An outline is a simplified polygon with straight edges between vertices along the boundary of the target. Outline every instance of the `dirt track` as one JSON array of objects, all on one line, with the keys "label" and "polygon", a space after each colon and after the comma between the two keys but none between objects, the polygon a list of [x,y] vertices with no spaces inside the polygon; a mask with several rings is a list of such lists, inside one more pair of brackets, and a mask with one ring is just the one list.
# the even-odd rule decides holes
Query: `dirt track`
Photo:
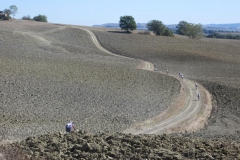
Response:
[{"label": "dirt track", "polygon": [[[5,140],[10,133],[14,138],[25,139],[18,142],[6,145],[5,149],[0,147],[1,155],[5,157],[24,159],[127,159],[240,159],[239,151],[240,147],[239,143],[233,141],[225,142],[221,140],[201,139],[192,134],[162,135],[137,135],[117,133],[113,134],[105,132],[120,132],[135,121],[141,122],[151,117],[148,124],[153,125],[179,113],[184,105],[186,97],[189,95],[187,87],[182,84],[181,94],[176,99],[177,103],[173,103],[166,111],[166,106],[170,106],[169,101],[173,101],[173,97],[179,94],[180,86],[179,81],[172,77],[157,73],[134,69],[137,65],[137,69],[143,68],[150,69],[150,63],[141,63],[137,60],[131,60],[110,56],[98,49],[92,42],[89,35],[84,31],[74,28],[66,28],[59,31],[55,25],[40,23],[18,21],[10,24],[0,22],[1,35],[0,70],[0,88],[1,94],[0,111],[0,134]],[[202,98],[202,106],[198,114],[183,122],[175,128],[171,128],[165,132],[177,132],[184,127],[188,130],[200,128],[198,124],[204,125],[207,116],[211,111],[207,105],[211,97],[206,95],[204,88],[200,87]],[[79,128],[90,132],[90,134],[81,131],[65,134],[60,132],[67,120],[65,113],[70,113],[74,120],[78,120]],[[1,27],[5,25],[9,28],[14,25],[13,30],[21,30],[15,35],[7,29]],[[213,92],[215,88],[207,87],[214,96],[220,92]],[[23,33],[31,31],[34,36],[22,35]],[[230,97],[223,92],[219,95],[226,98]],[[232,95],[238,95],[238,90],[233,90]],[[232,88],[222,88],[218,85],[214,85],[218,88],[232,90]],[[229,137],[229,129],[226,128],[226,137]],[[237,104],[233,103],[232,108],[236,109]],[[178,73],[176,70],[168,69],[172,72]],[[19,152],[19,149],[24,149],[24,152]],[[99,131],[103,133],[93,135]],[[52,44],[45,43],[44,39]],[[161,104],[150,102],[162,102]],[[216,127],[212,129],[217,132]],[[26,22],[28,26],[25,29]],[[155,117],[159,113],[163,113]]]},{"label": "dirt track", "polygon": [[[171,112],[165,112],[167,118],[157,122],[151,123],[147,119],[147,122],[139,124],[134,124],[134,127],[128,129],[124,131],[124,133],[143,134],[156,134],[168,132],[168,133],[188,131],[192,132],[200,129],[204,127],[207,120],[210,116],[212,108],[210,94],[206,89],[201,86],[201,89],[195,89],[195,84],[193,81],[185,79],[183,80],[180,79],[183,89],[187,94],[184,98],[184,104],[177,111],[172,114]],[[100,45],[95,35],[90,31],[86,29],[82,29],[89,33],[95,45],[101,50],[109,54],[119,57],[123,58],[129,58],[124,56],[115,54],[107,50]],[[151,62],[142,61],[140,65],[135,68],[145,70],[154,71],[154,66]],[[195,121],[193,121],[190,127],[184,124],[184,122],[188,122],[188,120],[193,119],[194,116]],[[197,93],[201,93],[201,97],[199,101],[197,99]],[[174,75],[168,75],[174,77]],[[179,103],[177,100],[175,103]],[[207,103],[203,103],[203,101],[206,102]],[[158,72],[162,74],[164,73]],[[176,106],[176,104],[173,105]]]},{"label": "dirt track", "polygon": [[134,68],[139,64],[139,60],[118,57],[107,54],[96,47],[88,33],[80,29],[49,24],[26,21],[9,21],[7,22],[0,22],[1,38],[0,44],[1,48],[0,57],[0,111],[0,141],[12,141],[21,140],[34,135],[38,135],[56,132],[64,132],[64,126],[70,118],[75,124],[76,128],[84,130],[91,133],[104,132],[110,133],[117,132],[121,132],[129,127],[135,122],[140,122],[152,117],[157,114],[163,112],[170,105],[172,100],[179,94],[180,84],[176,79],[163,75]]},{"label": "dirt track", "polygon": [[187,79],[190,79],[203,85],[212,95],[213,109],[210,117],[205,128],[194,134],[194,136],[198,136],[206,138],[214,138],[231,139],[240,140],[240,108],[239,110],[240,102],[240,85],[239,81],[240,73],[240,40],[221,40],[204,38],[200,40],[193,40],[177,37],[171,38],[159,36],[132,34],[122,34],[104,31],[97,31],[92,29],[100,41],[103,46],[112,52],[130,57],[137,58],[151,62],[160,70],[165,72],[166,67],[169,71],[169,73],[183,73]]}]

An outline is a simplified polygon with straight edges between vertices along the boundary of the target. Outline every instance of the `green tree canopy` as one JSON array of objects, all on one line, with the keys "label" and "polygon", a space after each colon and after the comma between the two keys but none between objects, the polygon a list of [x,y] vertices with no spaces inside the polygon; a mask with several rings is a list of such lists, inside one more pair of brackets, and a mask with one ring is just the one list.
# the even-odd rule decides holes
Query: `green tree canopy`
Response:
[{"label": "green tree canopy", "polygon": [[164,36],[174,37],[173,32],[169,29],[167,27],[163,35]]},{"label": "green tree canopy", "polygon": [[18,9],[16,5],[12,5],[8,8],[11,10],[11,15],[13,15],[13,19],[14,17],[18,11]]},{"label": "green tree canopy", "polygon": [[166,28],[162,22],[157,20],[152,20],[148,22],[146,26],[147,26],[148,30],[153,31],[154,34],[159,35],[163,35],[164,31],[165,33]]},{"label": "green tree canopy", "polygon": [[34,17],[33,20],[41,22],[47,22],[47,16],[39,14],[39,15]]},{"label": "green tree canopy", "polygon": [[121,16],[120,19],[119,24],[119,28],[120,26],[121,30],[126,30],[128,33],[130,29],[131,31],[135,30],[137,26],[135,21],[133,17],[131,16]]},{"label": "green tree canopy", "polygon": [[147,26],[148,30],[153,31],[153,32],[155,35],[166,36],[171,36],[172,38],[173,34],[172,31],[170,29],[166,28],[166,26],[160,21],[156,20],[152,20],[148,22],[146,26]]},{"label": "green tree canopy", "polygon": [[202,37],[203,35],[203,29],[201,24],[197,24],[189,23],[185,21],[180,21],[178,25],[177,26],[178,30],[177,28],[177,33],[181,35],[185,35],[189,37],[191,39],[198,39]]},{"label": "green tree canopy", "polygon": [[187,29],[187,27],[189,23],[185,21],[180,21],[178,25],[175,27],[178,28],[176,32],[181,35],[186,35]]},{"label": "green tree canopy", "polygon": [[191,39],[198,39],[202,37],[203,36],[203,32],[202,25],[200,24],[191,24],[191,23],[187,26],[187,30],[186,35]]}]

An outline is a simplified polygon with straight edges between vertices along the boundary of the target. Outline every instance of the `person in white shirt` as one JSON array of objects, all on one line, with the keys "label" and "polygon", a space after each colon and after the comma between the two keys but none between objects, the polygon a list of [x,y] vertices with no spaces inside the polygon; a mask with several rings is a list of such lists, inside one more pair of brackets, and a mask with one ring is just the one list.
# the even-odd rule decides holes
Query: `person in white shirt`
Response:
[{"label": "person in white shirt", "polygon": [[73,129],[75,129],[74,125],[70,120],[68,124],[67,122],[66,128],[66,132],[72,132]]},{"label": "person in white shirt", "polygon": [[198,100],[199,102],[200,97],[200,93],[197,94]]},{"label": "person in white shirt", "polygon": [[198,85],[199,84],[195,83],[196,91],[198,86]]}]

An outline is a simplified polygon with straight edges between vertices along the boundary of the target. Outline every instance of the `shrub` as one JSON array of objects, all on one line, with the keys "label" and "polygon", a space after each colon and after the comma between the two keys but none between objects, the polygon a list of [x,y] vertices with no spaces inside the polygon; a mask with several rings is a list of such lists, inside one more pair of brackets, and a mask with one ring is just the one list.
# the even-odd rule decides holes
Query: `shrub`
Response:
[{"label": "shrub", "polygon": [[28,14],[27,16],[23,16],[22,19],[23,20],[32,20],[30,16]]},{"label": "shrub", "polygon": [[47,16],[39,14],[39,15],[34,17],[33,20],[41,22],[47,22]]}]

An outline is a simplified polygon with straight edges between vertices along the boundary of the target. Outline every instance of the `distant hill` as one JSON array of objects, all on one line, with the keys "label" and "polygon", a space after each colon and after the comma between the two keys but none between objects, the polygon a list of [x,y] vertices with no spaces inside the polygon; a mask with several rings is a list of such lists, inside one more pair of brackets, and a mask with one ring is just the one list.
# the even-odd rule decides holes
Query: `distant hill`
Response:
[{"label": "distant hill", "polygon": [[[119,25],[119,23],[104,23],[106,24],[97,25],[93,25],[94,27],[98,27],[111,28],[120,28]],[[146,23],[137,23],[137,29],[140,30],[147,30],[146,25]]]},{"label": "distant hill", "polygon": [[[203,28],[209,30],[215,30],[232,31],[240,31],[240,23],[232,23],[230,24],[209,24],[203,25]],[[118,23],[105,23],[107,24],[95,25],[92,26],[96,27],[113,28],[120,28]],[[137,23],[137,29],[140,30],[147,30],[146,23]],[[167,25],[165,26],[174,31],[178,28],[176,28],[177,24],[170,24],[172,25]]]},{"label": "distant hill", "polygon": [[[119,25],[119,23],[104,23],[106,24],[97,25],[93,25],[94,27],[98,27],[111,28],[120,28]],[[137,23],[137,29],[140,30],[147,30],[146,24],[148,23]],[[174,30],[176,27],[176,25],[166,25],[167,27]]]},{"label": "distant hill", "polygon": [[204,25],[204,28],[210,30],[221,30],[230,31],[228,30],[233,31],[238,31],[236,30],[240,31],[240,23],[232,23],[230,24],[210,24]]}]

